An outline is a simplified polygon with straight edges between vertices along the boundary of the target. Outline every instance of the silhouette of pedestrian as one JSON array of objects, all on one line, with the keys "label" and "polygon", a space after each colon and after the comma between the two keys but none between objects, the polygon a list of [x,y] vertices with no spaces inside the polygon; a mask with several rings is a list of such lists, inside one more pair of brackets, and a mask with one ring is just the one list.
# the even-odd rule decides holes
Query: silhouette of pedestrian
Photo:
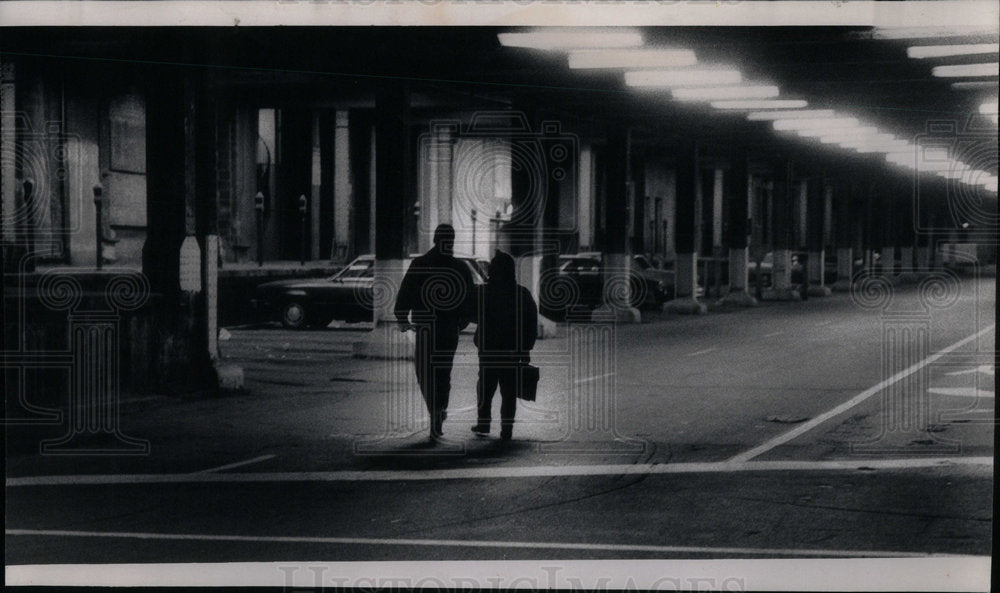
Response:
[{"label": "silhouette of pedestrian", "polygon": [[434,247],[425,254],[414,259],[406,273],[400,287],[394,311],[402,331],[416,330],[414,357],[415,372],[430,418],[430,433],[432,440],[442,436],[442,423],[446,419],[451,383],[451,372],[461,330],[469,324],[474,314],[472,294],[473,280],[468,268],[453,256],[455,232],[451,225],[441,223],[434,232]]},{"label": "silhouette of pedestrian", "polygon": [[478,324],[474,339],[479,353],[479,376],[477,386],[478,420],[472,431],[481,437],[489,433],[492,414],[492,401],[498,385],[501,393],[501,440],[511,440],[518,396],[525,370],[530,362],[530,352],[537,338],[537,307],[529,290],[517,284],[514,261],[511,256],[498,250],[489,264],[488,284],[478,290]]}]

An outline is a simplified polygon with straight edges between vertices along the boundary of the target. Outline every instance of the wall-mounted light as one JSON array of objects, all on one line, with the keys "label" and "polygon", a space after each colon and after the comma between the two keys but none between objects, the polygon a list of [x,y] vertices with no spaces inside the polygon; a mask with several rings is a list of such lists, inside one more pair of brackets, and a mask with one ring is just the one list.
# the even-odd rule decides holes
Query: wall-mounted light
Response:
[{"label": "wall-mounted light", "polygon": [[691,66],[697,63],[694,51],[683,49],[593,49],[591,50],[579,50],[570,52],[568,58],[568,64],[571,69],[595,69],[626,68],[637,69],[682,67]]}]

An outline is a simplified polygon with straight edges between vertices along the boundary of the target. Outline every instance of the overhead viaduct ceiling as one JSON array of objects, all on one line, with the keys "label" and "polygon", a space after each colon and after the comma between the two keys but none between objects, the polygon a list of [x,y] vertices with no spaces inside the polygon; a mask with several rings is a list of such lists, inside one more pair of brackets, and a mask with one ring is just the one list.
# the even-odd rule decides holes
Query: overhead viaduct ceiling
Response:
[{"label": "overhead viaduct ceiling", "polygon": [[[571,119],[631,126],[640,140],[677,131],[724,143],[738,137],[756,147],[781,147],[824,159],[848,156],[818,143],[774,132],[769,122],[747,122],[746,112],[720,112],[704,104],[672,101],[669,91],[653,91],[626,86],[622,70],[570,70],[566,52],[502,46],[496,35],[518,29],[452,27],[352,28],[104,29],[38,29],[5,31],[0,51],[135,61],[147,61],[211,65],[235,78],[263,82],[282,82],[296,90],[288,95],[306,99],[337,92],[362,94],[381,77],[407,79],[416,89],[449,97],[460,107],[489,107],[497,100]],[[804,99],[811,108],[836,109],[905,140],[927,133],[929,123],[951,122],[956,133],[980,137],[993,146],[992,154],[976,164],[996,177],[996,124],[978,111],[984,101],[996,102],[998,77],[941,78],[931,75],[934,65],[997,62],[997,53],[941,59],[911,59],[906,47],[939,43],[997,43],[997,29],[922,39],[887,39],[870,27],[653,27],[630,29],[642,35],[645,47],[693,49],[699,63],[737,67],[746,79],[779,86],[781,98]],[[968,80],[986,84],[975,90],[956,90],[951,83]]]}]

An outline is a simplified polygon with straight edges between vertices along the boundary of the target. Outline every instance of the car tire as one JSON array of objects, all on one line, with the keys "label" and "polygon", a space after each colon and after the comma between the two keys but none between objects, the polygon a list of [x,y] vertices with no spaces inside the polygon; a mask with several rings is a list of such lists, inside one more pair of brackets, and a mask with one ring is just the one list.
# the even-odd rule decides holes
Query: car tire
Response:
[{"label": "car tire", "polygon": [[285,328],[292,329],[303,329],[307,327],[308,323],[308,313],[306,307],[299,301],[292,300],[284,303],[280,309],[279,318],[281,323]]}]

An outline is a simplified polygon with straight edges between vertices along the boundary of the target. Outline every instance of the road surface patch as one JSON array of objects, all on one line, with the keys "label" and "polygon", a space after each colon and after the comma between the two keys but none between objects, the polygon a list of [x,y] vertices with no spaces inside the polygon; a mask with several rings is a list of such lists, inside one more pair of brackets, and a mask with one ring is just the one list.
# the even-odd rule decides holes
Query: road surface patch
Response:
[{"label": "road surface patch", "polygon": [[931,355],[887,379],[864,391],[845,402],[786,433],[769,440],[758,446],[732,457],[729,461],[734,463],[745,462],[798,437],[827,421],[858,405],[889,386],[916,372],[947,354],[979,338],[994,329],[994,323],[985,328]]},{"label": "road surface patch", "polygon": [[103,485],[122,484],[174,483],[333,482],[449,480],[454,479],[503,479],[544,477],[646,475],[694,473],[721,473],[771,471],[849,471],[864,468],[888,470],[971,467],[993,468],[993,456],[966,457],[924,457],[889,459],[857,459],[818,461],[701,462],[665,464],[611,464],[518,466],[508,467],[480,467],[426,470],[393,470],[227,473],[129,474],[63,475],[10,478],[6,480],[6,487]]}]

